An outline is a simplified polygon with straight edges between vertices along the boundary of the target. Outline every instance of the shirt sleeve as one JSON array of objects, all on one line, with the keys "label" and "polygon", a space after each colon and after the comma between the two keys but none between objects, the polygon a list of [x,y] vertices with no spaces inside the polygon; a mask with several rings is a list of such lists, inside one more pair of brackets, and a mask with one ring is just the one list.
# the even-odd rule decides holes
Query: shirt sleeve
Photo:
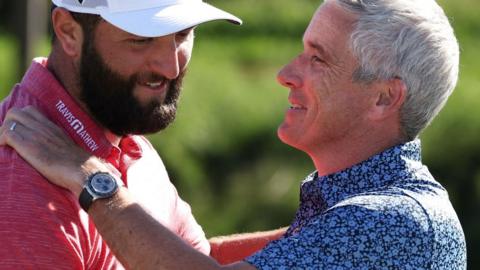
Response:
[{"label": "shirt sleeve", "polygon": [[129,190],[145,208],[149,210],[154,218],[183,239],[183,240],[194,248],[206,255],[210,254],[210,245],[206,237],[204,232],[193,216],[190,205],[181,199],[175,187],[170,180],[162,160],[155,149],[147,139],[142,136],[137,136],[136,142],[139,143],[143,151],[141,160],[139,160],[130,167],[128,172],[129,178]]},{"label": "shirt sleeve", "polygon": [[[206,255],[210,255],[210,245],[201,226],[197,222],[192,213],[190,205],[181,199],[177,193],[176,210],[176,220],[180,221],[181,223],[178,230],[179,235],[188,243],[194,248],[200,252]],[[172,188],[175,189],[175,193],[177,192],[172,184]]]},{"label": "shirt sleeve", "polygon": [[66,190],[51,184],[10,149],[0,147],[0,215],[0,264],[2,269],[123,269],[110,252],[85,212],[80,209],[76,200],[72,194]]},{"label": "shirt sleeve", "polygon": [[[386,197],[376,203],[371,205],[361,200],[338,205],[318,216],[296,234],[270,243],[266,248],[245,260],[259,269],[430,269],[432,240],[429,222],[422,210],[413,200]],[[403,207],[395,207],[401,203]]]}]

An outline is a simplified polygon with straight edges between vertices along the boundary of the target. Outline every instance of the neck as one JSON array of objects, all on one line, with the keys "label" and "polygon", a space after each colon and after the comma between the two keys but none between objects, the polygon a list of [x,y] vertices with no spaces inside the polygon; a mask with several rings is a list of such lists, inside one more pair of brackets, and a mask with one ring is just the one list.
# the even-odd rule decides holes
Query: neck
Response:
[{"label": "neck", "polygon": [[358,137],[355,139],[351,139],[329,144],[308,153],[313,161],[319,176],[323,176],[335,173],[351,167],[366,160],[371,157],[382,152],[387,149],[403,142],[400,136],[388,136],[391,132],[386,135],[380,133],[379,136],[373,136],[372,132],[365,132],[368,133]]},{"label": "neck", "polygon": [[47,68],[52,72],[57,79],[64,88],[82,108],[86,111],[88,111],[85,104],[81,100],[80,96],[81,91],[81,87],[79,77],[79,68],[77,64],[69,57],[64,54],[62,50],[59,50],[54,48],[48,58]]},{"label": "neck", "polygon": [[115,146],[119,146],[121,138],[120,136],[114,134],[108,130],[106,130],[105,133],[105,135],[107,139],[111,144]]}]

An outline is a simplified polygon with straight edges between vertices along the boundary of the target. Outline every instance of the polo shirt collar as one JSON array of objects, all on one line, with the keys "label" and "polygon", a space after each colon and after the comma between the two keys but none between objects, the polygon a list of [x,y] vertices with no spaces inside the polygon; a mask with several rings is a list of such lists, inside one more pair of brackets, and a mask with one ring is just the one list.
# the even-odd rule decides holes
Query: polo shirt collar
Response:
[{"label": "polo shirt collar", "polygon": [[28,92],[37,98],[40,103],[40,110],[51,120],[58,125],[62,127],[73,140],[74,142],[85,150],[101,158],[106,158],[111,154],[113,146],[106,137],[102,128],[96,123],[92,119],[80,106],[72,96],[67,92],[50,71],[46,68],[47,62],[47,58],[35,58],[22,80],[21,85],[26,88]]},{"label": "polo shirt collar", "polygon": [[318,177],[317,172],[312,173],[302,182],[301,191],[301,202],[309,201],[324,206],[321,208],[329,208],[340,201],[352,195],[370,191],[376,189],[394,184],[397,181],[401,181],[416,171],[423,167],[421,160],[421,147],[419,139],[392,147],[356,165],[336,173],[325,176]]}]

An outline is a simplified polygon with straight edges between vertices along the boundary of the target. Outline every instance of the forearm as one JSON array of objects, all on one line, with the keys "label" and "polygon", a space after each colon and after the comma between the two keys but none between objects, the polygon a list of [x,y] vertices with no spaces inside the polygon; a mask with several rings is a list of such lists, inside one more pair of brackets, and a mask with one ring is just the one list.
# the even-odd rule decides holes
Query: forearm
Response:
[{"label": "forearm", "polygon": [[282,228],[270,231],[240,234],[227,236],[216,237],[209,240],[211,245],[211,256],[217,260],[221,264],[226,264],[241,260],[249,256],[263,248],[270,242],[279,238],[284,234],[287,228]]},{"label": "forearm", "polygon": [[[114,253],[128,269],[216,269],[221,268],[213,259],[195,250],[153,218],[138,204],[130,196],[126,188],[122,187],[115,195],[109,198],[95,200],[89,208],[88,213],[95,223],[97,228]],[[22,110],[10,110],[0,130],[0,145],[8,145],[12,147],[37,170],[50,181],[73,192],[78,199],[88,177],[97,172],[109,172],[116,175],[115,169],[75,145],[65,133],[33,108],[26,108]],[[255,269],[248,264],[240,262],[234,265],[230,265],[228,269]]]},{"label": "forearm", "polygon": [[216,269],[221,267],[212,259],[193,249],[177,236],[161,225],[136,203],[128,193],[125,188],[121,188],[117,194],[112,198],[107,200],[98,200],[93,203],[88,213],[94,221],[97,229],[120,261],[129,269],[140,269],[144,270],[153,269],[192,269],[193,265],[197,269]]}]

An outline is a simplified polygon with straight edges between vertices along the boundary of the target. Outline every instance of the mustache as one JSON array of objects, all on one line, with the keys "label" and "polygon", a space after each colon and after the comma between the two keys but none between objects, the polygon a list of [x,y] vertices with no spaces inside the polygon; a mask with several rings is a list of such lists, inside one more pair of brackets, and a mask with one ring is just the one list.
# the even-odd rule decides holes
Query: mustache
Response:
[{"label": "mustache", "polygon": [[173,81],[177,79],[178,78],[173,79],[169,79],[164,76],[163,75],[150,72],[146,72],[148,73],[138,73],[133,76],[132,80],[139,83],[152,82],[165,82],[169,84]]}]

